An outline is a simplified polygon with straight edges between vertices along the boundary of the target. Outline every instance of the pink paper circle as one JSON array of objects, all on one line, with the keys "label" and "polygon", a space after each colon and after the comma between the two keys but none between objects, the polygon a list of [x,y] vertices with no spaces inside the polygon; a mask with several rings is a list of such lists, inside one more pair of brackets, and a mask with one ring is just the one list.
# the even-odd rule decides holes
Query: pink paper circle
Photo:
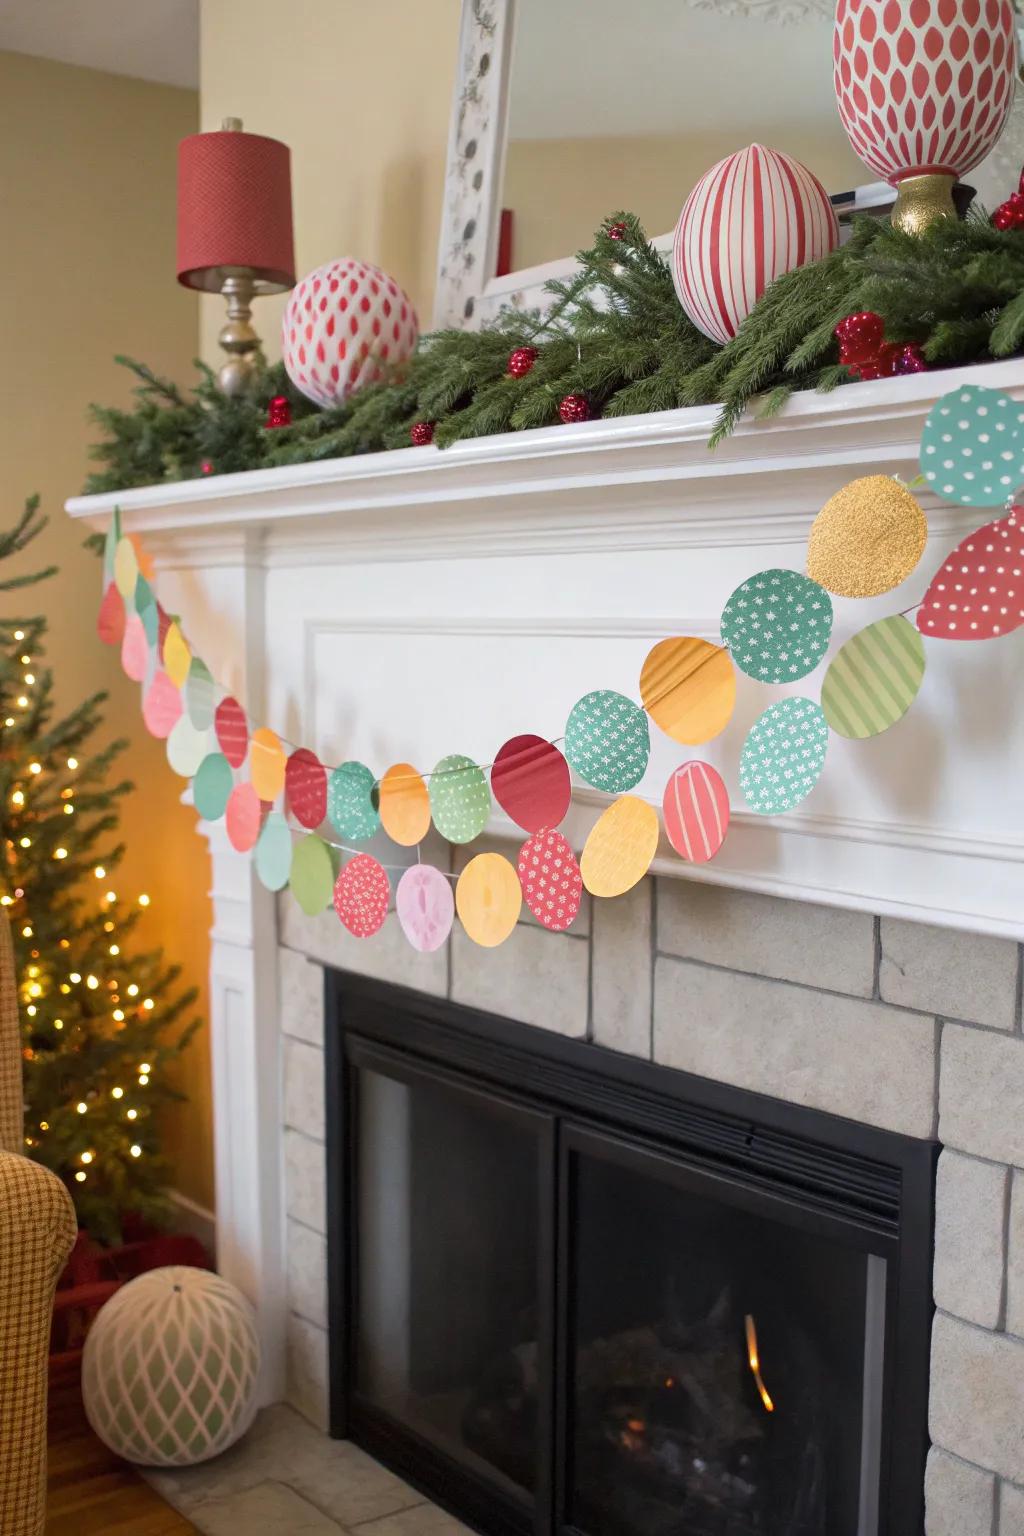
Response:
[{"label": "pink paper circle", "polygon": [[157,739],[166,739],[182,713],[183,707],[181,694],[164,671],[158,670],[144,696],[142,713],[147,729]]},{"label": "pink paper circle", "polygon": [[699,760],[690,760],[676,769],[667,783],[663,799],[663,811],[666,834],[675,851],[690,862],[701,863],[710,861],[720,850],[728,830],[730,814],[728,791],[720,775],[714,767]]},{"label": "pink paper circle", "polygon": [[554,829],[538,832],[524,843],[518,857],[517,868],[527,907],[541,925],[555,933],[567,930],[578,915],[583,889],[581,872],[573,850],[563,835]]},{"label": "pink paper circle", "polygon": [[397,886],[395,901],[398,919],[407,940],[419,952],[432,952],[440,948],[448,938],[453,923],[455,907],[451,884],[437,868],[423,864],[414,864],[404,872]]},{"label": "pink paper circle", "polygon": [[327,779],[326,772],[316,755],[309,749],[299,748],[290,755],[286,767],[285,781],[286,801],[292,813],[302,826],[310,830],[318,828],[325,819],[327,806]]},{"label": "pink paper circle", "polygon": [[146,676],[149,660],[149,645],[142,621],[136,613],[126,618],[121,647],[121,664],[126,675],[133,680],[141,683]]},{"label": "pink paper circle", "polygon": [[571,798],[571,782],[569,768],[564,756],[551,742],[532,734],[523,734],[510,739],[498,751],[491,769],[491,788],[494,797],[505,812],[516,824],[531,832],[558,825],[568,810]]},{"label": "pink paper circle", "polygon": [[263,806],[250,783],[239,783],[233,789],[228,799],[225,814],[227,835],[233,847],[240,852],[250,851],[256,843],[261,827]]},{"label": "pink paper circle", "polygon": [[356,938],[368,938],[378,932],[386,919],[390,896],[390,886],[386,872],[377,860],[365,853],[359,853],[344,865],[335,882],[333,897],[334,907],[343,926]]},{"label": "pink paper circle", "polygon": [[116,585],[111,581],[104,594],[101,604],[97,622],[97,631],[100,639],[103,643],[111,645],[120,644],[123,638],[126,621],[126,614],[124,600]]},{"label": "pink paper circle", "polygon": [[228,696],[221,701],[215,712],[214,725],[219,747],[231,766],[237,770],[244,762],[248,746],[249,733],[245,712],[233,697]]}]

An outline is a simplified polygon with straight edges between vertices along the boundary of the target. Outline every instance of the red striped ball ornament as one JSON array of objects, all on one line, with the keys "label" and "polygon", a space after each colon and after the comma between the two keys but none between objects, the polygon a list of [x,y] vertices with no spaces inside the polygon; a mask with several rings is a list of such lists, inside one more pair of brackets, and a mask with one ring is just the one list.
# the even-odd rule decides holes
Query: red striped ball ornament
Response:
[{"label": "red striped ball ornament", "polygon": [[733,337],[769,284],[780,275],[826,255],[839,244],[838,224],[828,196],[817,177],[789,155],[755,144],[720,161],[698,182],[684,205],[673,239],[672,268],[677,298],[692,321],[708,337],[723,344]]},{"label": "red striped ball ornament", "polygon": [[668,781],[663,798],[663,811],[666,834],[675,851],[686,860],[696,863],[709,862],[720,850],[728,830],[730,812],[727,788],[714,767],[700,760],[691,760],[675,770]]}]

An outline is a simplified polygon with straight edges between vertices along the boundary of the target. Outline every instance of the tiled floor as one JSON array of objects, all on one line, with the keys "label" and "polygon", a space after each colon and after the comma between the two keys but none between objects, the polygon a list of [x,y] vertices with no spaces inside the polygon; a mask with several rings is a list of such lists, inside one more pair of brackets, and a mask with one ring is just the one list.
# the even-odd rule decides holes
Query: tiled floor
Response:
[{"label": "tiled floor", "polygon": [[469,1536],[466,1526],[434,1505],[349,1442],[329,1440],[288,1407],[281,1405],[263,1411],[244,1440],[219,1458],[198,1467],[176,1471],[152,1471],[145,1474],[152,1486],[206,1536],[248,1536],[259,1530],[278,1536],[334,1536],[347,1532],[357,1536]]}]

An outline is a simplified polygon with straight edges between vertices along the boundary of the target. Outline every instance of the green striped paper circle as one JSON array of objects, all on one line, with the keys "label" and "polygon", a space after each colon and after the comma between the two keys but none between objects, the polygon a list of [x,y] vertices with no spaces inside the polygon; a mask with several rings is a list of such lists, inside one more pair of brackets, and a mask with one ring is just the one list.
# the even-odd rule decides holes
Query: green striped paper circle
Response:
[{"label": "green striped paper circle", "polygon": [[863,739],[883,732],[902,718],[919,692],[925,669],[925,650],[920,632],[905,618],[899,615],[879,620],[855,634],[837,653],[825,676],[820,700],[830,728],[846,738]]}]

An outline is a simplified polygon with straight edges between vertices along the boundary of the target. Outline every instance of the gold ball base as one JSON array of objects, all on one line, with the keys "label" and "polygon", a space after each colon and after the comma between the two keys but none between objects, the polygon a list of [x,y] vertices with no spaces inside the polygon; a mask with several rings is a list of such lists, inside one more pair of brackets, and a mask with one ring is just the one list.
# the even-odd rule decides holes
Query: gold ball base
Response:
[{"label": "gold ball base", "polygon": [[956,177],[949,173],[930,172],[904,178],[897,183],[897,198],[890,217],[892,225],[906,233],[917,235],[941,219],[957,219],[957,213],[952,196],[952,190],[956,183]]}]

